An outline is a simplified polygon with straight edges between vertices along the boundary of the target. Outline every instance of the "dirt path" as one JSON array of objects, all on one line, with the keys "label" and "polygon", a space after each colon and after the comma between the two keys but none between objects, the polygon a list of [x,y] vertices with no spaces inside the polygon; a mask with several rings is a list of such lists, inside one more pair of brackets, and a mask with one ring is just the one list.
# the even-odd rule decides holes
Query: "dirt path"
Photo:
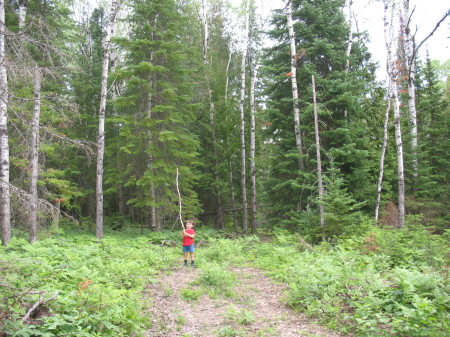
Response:
[{"label": "dirt path", "polygon": [[[191,284],[200,276],[200,270],[180,267],[160,275],[159,281],[147,287],[146,295],[150,303],[149,316],[153,323],[151,329],[146,332],[145,337],[170,337],[174,336],[191,337],[218,337],[223,336],[230,337],[235,336],[244,337],[273,337],[277,336],[284,337],[296,336],[315,337],[335,337],[340,336],[312,322],[303,315],[290,309],[282,301],[285,286],[274,283],[260,271],[249,267],[236,267],[228,269],[237,275],[238,281],[232,291],[232,296],[215,296],[213,300],[202,288]],[[198,299],[185,300],[190,296],[194,297],[196,291],[201,294]],[[186,288],[195,291],[186,295]]]}]

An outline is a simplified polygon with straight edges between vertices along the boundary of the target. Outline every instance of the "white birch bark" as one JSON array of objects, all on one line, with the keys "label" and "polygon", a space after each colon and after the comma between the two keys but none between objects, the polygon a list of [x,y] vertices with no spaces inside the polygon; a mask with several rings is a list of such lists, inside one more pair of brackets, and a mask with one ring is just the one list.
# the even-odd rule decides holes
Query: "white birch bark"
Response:
[{"label": "white birch bark", "polygon": [[0,217],[2,229],[2,243],[5,247],[9,243],[11,236],[11,227],[10,194],[9,181],[10,169],[9,148],[8,131],[7,127],[8,117],[7,107],[8,99],[8,83],[6,67],[5,42],[5,33],[6,28],[5,23],[5,0],[0,0],[0,75]]},{"label": "white birch bark", "polygon": [[287,23],[289,35],[290,44],[291,62],[291,83],[293,104],[294,120],[294,125],[296,146],[300,157],[298,161],[299,165],[299,170],[302,171],[304,170],[303,154],[301,132],[301,127],[300,112],[298,100],[298,96],[297,81],[296,77],[297,73],[297,53],[295,43],[295,34],[293,26],[292,15],[292,5],[291,1],[287,1]]},{"label": "white birch bark", "polygon": [[203,33],[203,46],[202,44],[203,50],[203,61],[205,65],[207,62],[207,56],[209,37],[209,32],[208,11],[208,2],[207,0],[203,0],[201,1],[202,13],[202,21],[204,30]]},{"label": "white birch bark", "polygon": [[[352,11],[353,0],[349,0],[348,2],[349,18],[349,22],[348,20],[349,26],[349,30],[348,37],[347,46],[345,54],[345,63],[344,70],[346,74],[348,74],[350,67],[350,57],[353,41],[353,9]],[[344,111],[344,116],[347,121],[348,115],[348,111],[346,108]]]},{"label": "white birch bark", "polygon": [[27,13],[28,5],[28,0],[19,0],[19,13],[18,17],[19,25],[19,30],[22,30],[25,26],[25,22]]},{"label": "white birch bark", "polygon": [[352,10],[353,0],[349,0],[348,4],[349,14],[349,31],[347,43],[347,46],[345,54],[346,59],[345,62],[345,68],[344,66],[345,73],[349,73],[350,61],[350,56],[352,47],[353,39],[353,12]]},{"label": "white birch bark", "polygon": [[228,97],[229,78],[229,70],[231,62],[232,57],[232,53],[230,49],[229,56],[226,69],[226,75],[225,92],[225,97],[224,95],[225,101],[226,101]]},{"label": "white birch bark", "polygon": [[379,168],[379,175],[377,185],[377,192],[375,212],[375,225],[378,225],[379,221],[379,211],[381,200],[381,195],[383,183],[384,171],[384,163],[387,146],[388,140],[389,113],[391,108],[391,91],[392,89],[389,85],[388,92],[388,100],[385,113],[384,122],[383,143],[380,157]]},{"label": "white birch bark", "polygon": [[240,98],[239,106],[241,123],[240,124],[241,153],[241,178],[242,200],[242,211],[243,209],[242,225],[243,233],[247,233],[248,229],[248,215],[247,202],[246,171],[246,154],[245,131],[245,117],[244,108],[245,100],[246,78],[246,62],[248,46],[249,22],[249,14],[250,0],[246,0],[245,24],[244,37],[244,41],[242,54],[241,61],[241,75]]},{"label": "white birch bark", "polygon": [[415,83],[415,77],[414,42],[413,37],[411,34],[410,21],[409,0],[403,0],[403,18],[402,23],[403,23],[401,31],[403,35],[406,75],[405,81],[406,80],[408,91],[408,105],[411,131],[410,129],[411,137],[411,148],[413,172],[413,177],[418,178],[418,143],[417,136],[418,138],[417,119]]},{"label": "white birch bark", "polygon": [[38,203],[37,186],[39,163],[39,154],[38,150],[40,141],[39,134],[39,128],[41,105],[41,71],[36,67],[34,75],[34,105],[32,123],[31,159],[30,160],[31,164],[30,185],[30,193],[32,201],[30,205],[30,222],[29,241],[32,243],[37,240],[37,207]]},{"label": "white birch bark", "polygon": [[252,222],[251,229],[253,233],[256,233],[258,225],[257,222],[257,211],[256,188],[256,165],[255,161],[256,145],[256,125],[255,116],[256,112],[255,97],[255,84],[257,76],[257,70],[256,66],[257,62],[253,55],[250,62],[250,127],[250,163],[251,185],[251,197],[250,204],[251,202]]},{"label": "white birch bark", "polygon": [[320,139],[318,118],[318,114],[315,84],[315,79],[313,74],[312,79],[313,102],[314,106],[314,118],[315,132],[316,152],[317,170],[318,184],[319,206],[320,223],[323,241],[327,240],[326,239],[325,232],[325,217],[324,206],[322,202],[323,200],[323,192],[322,169],[321,164],[320,143]]},{"label": "white birch bark", "polygon": [[390,7],[391,11],[391,18],[389,23],[387,19],[387,13],[389,9],[389,1],[385,0],[384,3],[384,14],[385,36],[387,52],[387,70],[392,91],[392,97],[394,105],[394,116],[395,136],[397,152],[397,166],[398,188],[398,207],[399,211],[398,226],[399,228],[404,227],[405,209],[405,192],[404,169],[403,149],[400,114],[399,87],[399,68],[398,70],[393,56],[397,47],[393,42],[395,29],[393,26],[393,20],[395,8],[395,3]]},{"label": "white birch bark", "polygon": [[97,158],[96,181],[96,236],[100,241],[103,237],[103,166],[105,146],[105,114],[107,95],[107,86],[109,62],[111,43],[111,38],[120,4],[117,1],[113,0],[111,7],[111,12],[109,16],[109,21],[104,42],[104,53],[101,86],[100,104],[99,113],[99,123],[97,145]]}]

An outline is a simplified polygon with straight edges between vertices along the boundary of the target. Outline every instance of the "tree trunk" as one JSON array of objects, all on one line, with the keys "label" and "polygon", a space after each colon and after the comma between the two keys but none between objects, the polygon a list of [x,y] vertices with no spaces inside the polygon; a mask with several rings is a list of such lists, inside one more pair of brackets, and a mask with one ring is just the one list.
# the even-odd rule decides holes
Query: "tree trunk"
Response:
[{"label": "tree trunk", "polygon": [[28,3],[28,0],[19,0],[19,13],[18,17],[19,25],[19,30],[21,30],[24,28],[26,19]]},{"label": "tree trunk", "polygon": [[[345,56],[345,65],[344,70],[346,74],[349,72],[350,64],[350,56],[352,47],[353,39],[353,12],[352,10],[353,0],[349,0],[348,2],[349,18],[349,31],[347,45]],[[347,121],[348,116],[348,112],[346,108],[344,111],[344,116]]]},{"label": "tree trunk", "polygon": [[296,49],[295,40],[295,34],[293,26],[292,15],[292,6],[291,1],[288,1],[287,6],[287,22],[290,42],[291,64],[291,70],[290,74],[291,82],[293,104],[294,118],[294,125],[296,146],[300,157],[298,161],[299,169],[300,171],[304,171],[303,151],[302,147],[301,130],[300,109],[299,111],[298,93],[296,76],[297,72],[297,59],[298,57]]},{"label": "tree trunk", "polygon": [[387,68],[394,105],[394,116],[395,136],[397,152],[397,166],[398,188],[398,205],[399,213],[398,226],[399,228],[404,227],[405,207],[405,191],[403,149],[401,128],[400,107],[399,96],[398,94],[399,90],[398,86],[399,82],[399,70],[396,66],[397,62],[393,58],[394,51],[398,49],[393,45],[395,28],[393,26],[394,8],[391,6],[391,18],[389,23],[387,19],[387,13],[389,8],[389,4],[387,0],[384,1],[384,25],[385,39],[387,51]]},{"label": "tree trunk", "polygon": [[39,154],[38,150],[40,141],[39,136],[39,126],[41,106],[41,74],[36,65],[34,76],[34,104],[32,124],[31,158],[30,159],[31,164],[30,185],[30,194],[32,199],[30,213],[30,224],[29,241],[32,243],[37,240],[37,205],[38,201],[37,188],[38,173],[39,167]]},{"label": "tree trunk", "polygon": [[229,177],[230,181],[230,189],[232,209],[233,220],[235,232],[238,233],[238,220],[236,210],[236,205],[234,188],[233,179],[233,170],[232,161],[231,158],[229,163],[230,165]]},{"label": "tree trunk", "polygon": [[[9,145],[7,124],[8,120],[7,104],[8,100],[8,83],[5,63],[6,59],[5,50],[5,34],[1,33],[0,36],[0,208],[0,217],[2,229],[2,243],[5,247],[9,243],[11,235],[11,228],[10,221],[11,217],[10,202],[10,197],[9,178],[10,172]],[[0,0],[0,28],[3,33],[6,29],[5,22],[5,4],[4,0]]]},{"label": "tree trunk", "polygon": [[225,92],[225,97],[224,95],[225,101],[226,101],[228,97],[229,78],[229,70],[231,62],[232,57],[232,53],[230,50],[226,70],[226,75]]},{"label": "tree trunk", "polygon": [[411,34],[410,23],[409,0],[403,0],[403,18],[402,23],[403,23],[401,31],[403,35],[403,43],[405,59],[406,82],[408,89],[408,105],[411,130],[411,149],[413,174],[414,178],[418,178],[418,144],[417,115],[416,104],[415,81],[415,69],[414,42],[413,37]]},{"label": "tree trunk", "polygon": [[106,33],[104,45],[105,45],[102,74],[101,85],[100,105],[99,112],[99,124],[97,144],[97,159],[96,182],[96,236],[100,241],[103,237],[103,165],[105,146],[105,114],[107,94],[107,85],[111,39],[111,35],[114,29],[115,21],[119,8],[119,4],[117,1],[113,0]]},{"label": "tree trunk", "polygon": [[244,108],[245,100],[246,78],[246,61],[248,45],[249,19],[249,10],[250,0],[246,0],[246,4],[244,40],[241,62],[241,79],[240,100],[239,104],[241,124],[240,125],[241,151],[241,178],[242,200],[242,207],[243,213],[242,224],[243,234],[247,233],[248,229],[248,215],[247,202],[246,173],[246,154],[245,131],[245,117]]},{"label": "tree trunk", "polygon": [[312,77],[313,105],[314,103],[314,119],[315,131],[316,151],[317,170],[318,182],[319,206],[320,219],[320,223],[323,241],[327,240],[326,239],[325,232],[325,221],[323,199],[323,193],[322,170],[321,164],[320,143],[319,127],[318,118],[318,113],[316,97],[315,81],[314,74]]},{"label": "tree trunk", "polygon": [[390,86],[388,89],[388,100],[386,108],[385,116],[384,121],[384,132],[382,149],[380,157],[379,175],[378,179],[377,188],[377,194],[375,212],[375,225],[378,225],[379,221],[379,209],[381,201],[381,195],[383,182],[384,170],[384,163],[385,155],[387,147],[388,139],[389,114],[391,107],[391,93],[392,89]]},{"label": "tree trunk", "polygon": [[250,63],[250,111],[251,115],[250,124],[250,162],[251,184],[251,198],[252,224],[251,229],[253,233],[256,233],[258,225],[257,224],[257,211],[256,188],[256,165],[255,161],[256,143],[256,127],[255,116],[256,112],[255,101],[255,85],[257,73],[256,66],[257,62],[252,56]]}]

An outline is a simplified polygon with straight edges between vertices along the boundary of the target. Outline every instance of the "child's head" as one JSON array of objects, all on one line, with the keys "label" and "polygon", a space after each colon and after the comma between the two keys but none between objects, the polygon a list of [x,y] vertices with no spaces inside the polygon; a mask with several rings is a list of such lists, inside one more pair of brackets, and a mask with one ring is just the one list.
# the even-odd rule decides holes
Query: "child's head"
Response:
[{"label": "child's head", "polygon": [[194,226],[193,221],[191,220],[187,220],[186,225],[186,229],[192,229]]}]

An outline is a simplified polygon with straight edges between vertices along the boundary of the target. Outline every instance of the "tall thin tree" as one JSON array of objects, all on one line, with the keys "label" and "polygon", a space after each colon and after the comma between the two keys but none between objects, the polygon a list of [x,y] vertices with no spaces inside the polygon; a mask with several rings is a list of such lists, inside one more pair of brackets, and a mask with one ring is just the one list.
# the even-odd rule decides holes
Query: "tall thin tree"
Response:
[{"label": "tall thin tree", "polygon": [[[251,229],[254,234],[257,230],[257,215],[256,184],[256,163],[255,159],[256,147],[256,121],[255,88],[255,84],[257,76],[257,59],[255,55],[251,55],[250,60],[250,163],[251,185],[251,198],[252,224]],[[253,54],[256,51],[252,51]]]},{"label": "tall thin tree", "polygon": [[315,132],[316,152],[317,172],[318,184],[319,206],[320,223],[322,235],[322,239],[325,241],[326,240],[325,231],[325,214],[323,200],[323,192],[322,169],[320,149],[321,149],[320,142],[319,126],[318,117],[318,112],[316,92],[315,78],[312,74],[312,88],[313,96],[314,118]]},{"label": "tall thin tree", "polygon": [[111,44],[111,39],[115,24],[116,19],[120,6],[121,2],[113,0],[104,42],[104,49],[103,64],[101,86],[100,104],[99,113],[99,122],[97,144],[97,158],[96,181],[96,236],[100,241],[103,237],[103,173],[105,145],[105,123],[107,92],[107,87],[109,64],[109,60]]},{"label": "tall thin tree", "polygon": [[10,190],[9,186],[10,182],[10,169],[9,146],[8,130],[7,126],[8,122],[8,113],[7,109],[8,99],[8,81],[6,67],[5,40],[6,33],[5,14],[5,0],[0,0],[0,218],[2,229],[2,244],[6,246],[9,243],[11,235],[11,221],[10,198]]},{"label": "tall thin tree", "polygon": [[384,120],[383,137],[383,141],[379,165],[379,174],[377,186],[377,191],[375,213],[375,225],[378,225],[379,221],[379,211],[381,200],[381,195],[383,183],[384,171],[384,165],[385,157],[388,141],[388,137],[389,115],[391,107],[391,95],[392,97],[391,91],[392,89],[390,85],[389,85],[388,89],[387,102]]},{"label": "tall thin tree", "polygon": [[[387,52],[387,70],[390,83],[392,98],[394,106],[394,115],[395,137],[397,152],[397,169],[398,191],[398,227],[403,227],[405,218],[405,191],[404,168],[403,149],[401,125],[399,89],[399,85],[400,81],[399,76],[399,61],[394,59],[395,52],[397,49],[395,44],[393,43],[395,38],[394,32],[396,31],[393,24],[393,19],[395,16],[396,3],[390,4],[388,0],[384,0],[384,18],[385,40]],[[388,19],[388,15],[389,9],[391,16],[389,21]]]},{"label": "tall thin tree", "polygon": [[298,161],[299,165],[299,170],[304,171],[303,150],[302,140],[301,133],[301,125],[299,103],[298,99],[297,78],[297,61],[298,57],[296,49],[295,34],[292,17],[292,4],[290,0],[286,3],[286,11],[288,31],[289,34],[291,62],[291,69],[290,74],[292,93],[294,120],[295,140],[297,149],[300,157]]},{"label": "tall thin tree", "polygon": [[243,232],[247,234],[248,228],[248,212],[247,205],[246,168],[246,153],[245,130],[245,108],[246,76],[246,62],[248,47],[249,25],[250,0],[246,0],[245,21],[245,27],[243,39],[243,47],[241,59],[241,74],[240,97],[239,105],[240,115],[240,128],[241,150],[241,179],[242,201],[243,216],[242,221],[243,221],[242,226]]},{"label": "tall thin tree", "polygon": [[36,65],[34,73],[34,105],[32,123],[32,131],[31,154],[30,163],[31,161],[30,188],[30,194],[32,199],[30,213],[30,222],[29,241],[32,243],[37,240],[37,206],[38,202],[37,185],[39,166],[39,153],[38,149],[40,140],[39,135],[39,125],[41,109],[41,83],[42,75],[40,70]]}]

